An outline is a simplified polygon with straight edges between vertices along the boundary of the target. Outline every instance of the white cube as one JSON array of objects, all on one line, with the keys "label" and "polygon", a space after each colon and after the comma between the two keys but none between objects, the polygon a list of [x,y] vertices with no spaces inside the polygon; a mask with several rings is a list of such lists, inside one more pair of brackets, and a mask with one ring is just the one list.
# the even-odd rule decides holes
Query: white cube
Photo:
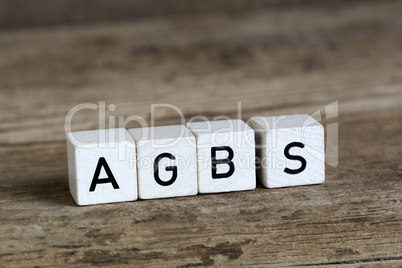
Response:
[{"label": "white cube", "polygon": [[173,125],[171,126],[128,129],[137,144],[138,160],[137,164],[138,168],[138,190],[140,199],[145,199],[162,198],[195,195],[197,194],[196,150],[196,144],[194,135],[183,125]]},{"label": "white cube", "polygon": [[318,184],[322,183],[325,178],[324,137],[324,128],[320,123],[310,116],[305,114],[298,115],[277,116],[269,117],[255,117],[250,120],[249,124],[254,130],[256,134],[256,139],[257,155],[259,159],[260,165],[257,172],[258,178],[265,187],[272,188],[303,185]]},{"label": "white cube", "polygon": [[241,120],[220,120],[218,121],[209,121],[189,123],[187,127],[195,134],[197,141],[198,182],[198,189],[199,193],[213,193],[250,190],[255,189],[256,185],[255,162],[255,149],[254,130]]},{"label": "white cube", "polygon": [[87,205],[138,200],[137,187],[136,150],[134,141],[128,132],[123,127],[118,129],[98,130],[71,132],[67,134],[68,165],[69,175],[69,185],[70,191],[75,201],[79,205]]}]

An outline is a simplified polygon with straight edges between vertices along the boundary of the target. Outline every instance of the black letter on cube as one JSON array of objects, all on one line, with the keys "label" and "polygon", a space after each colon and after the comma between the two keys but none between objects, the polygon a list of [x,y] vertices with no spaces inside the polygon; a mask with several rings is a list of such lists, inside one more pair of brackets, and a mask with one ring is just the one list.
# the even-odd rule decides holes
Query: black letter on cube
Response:
[{"label": "black letter on cube", "polygon": [[[211,149],[212,173],[212,178],[214,179],[227,178],[231,176],[234,173],[235,169],[234,163],[230,160],[232,160],[234,156],[234,152],[233,151],[230,147],[226,146],[221,146],[217,147],[212,147]],[[217,165],[219,164],[227,164],[229,167],[229,171],[225,173],[223,173],[217,174]],[[216,152],[218,151],[227,151],[229,155],[228,154],[228,158],[222,159],[216,159]]]},{"label": "black letter on cube", "polygon": [[285,168],[284,172],[293,175],[298,174],[305,170],[306,166],[306,161],[303,157],[295,155],[291,155],[289,152],[289,150],[293,147],[305,148],[303,147],[306,146],[302,143],[298,142],[293,142],[289,144],[288,144],[284,150],[285,157],[291,160],[297,160],[301,162],[301,167],[297,169],[293,169]]},{"label": "black letter on cube", "polygon": [[[104,157],[100,157],[102,158],[99,158],[98,162],[93,178],[89,191],[91,192],[95,191],[96,186],[97,184],[108,183],[112,183],[114,189],[119,189],[119,186],[116,181]],[[100,179],[99,178],[102,166],[104,166],[103,167],[105,171],[108,176],[108,178]]]},{"label": "black letter on cube", "polygon": [[170,180],[166,181],[162,181],[159,176],[159,170],[158,166],[161,159],[164,158],[168,158],[174,160],[175,160],[175,158],[172,154],[168,153],[163,153],[159,155],[158,155],[154,163],[154,177],[157,183],[163,186],[168,186],[174,183],[177,178],[177,166],[169,166],[164,169],[167,171],[173,171],[172,177]]}]

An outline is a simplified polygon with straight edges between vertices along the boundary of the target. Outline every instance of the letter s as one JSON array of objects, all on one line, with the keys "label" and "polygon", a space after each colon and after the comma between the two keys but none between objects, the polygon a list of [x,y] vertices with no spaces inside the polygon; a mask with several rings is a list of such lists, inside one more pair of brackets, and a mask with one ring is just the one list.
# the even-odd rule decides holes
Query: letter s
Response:
[{"label": "letter s", "polygon": [[292,142],[285,147],[284,151],[285,157],[291,160],[297,160],[301,162],[301,167],[297,169],[293,169],[285,168],[284,171],[286,173],[291,174],[293,175],[298,174],[305,170],[306,166],[306,161],[303,157],[295,155],[291,155],[289,152],[289,150],[293,147],[305,148],[303,147],[306,146],[302,143],[298,142]]}]

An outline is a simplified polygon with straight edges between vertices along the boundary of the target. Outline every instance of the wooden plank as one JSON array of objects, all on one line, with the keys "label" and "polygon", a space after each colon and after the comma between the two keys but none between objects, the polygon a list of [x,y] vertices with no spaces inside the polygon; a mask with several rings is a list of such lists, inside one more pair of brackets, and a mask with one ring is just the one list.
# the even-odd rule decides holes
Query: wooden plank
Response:
[{"label": "wooden plank", "polygon": [[[401,74],[402,22],[399,18],[402,2],[372,2],[351,7],[343,6],[335,12],[322,7],[248,13],[235,18],[218,15],[207,15],[191,19],[158,19],[135,23],[36,30],[7,31],[0,34],[0,121],[0,267],[16,266],[97,265],[178,266],[185,267],[210,265],[229,266],[322,266],[335,265],[400,267],[402,258],[402,207],[401,203],[402,149],[402,78]],[[255,115],[278,115],[292,113],[312,113],[337,99],[339,103],[339,118],[334,119],[339,125],[339,166],[327,167],[326,182],[322,185],[269,190],[260,186],[254,191],[230,193],[83,207],[77,207],[68,191],[64,118],[69,109],[82,102],[116,104],[116,110],[105,115],[139,115],[150,120],[150,105],[156,103],[170,103],[183,110],[186,118],[196,115],[237,117],[237,102],[241,101],[244,120]],[[78,130],[99,128],[97,111],[88,111],[77,114],[73,121],[73,129]],[[181,121],[171,109],[157,113],[157,125],[175,124]]]},{"label": "wooden plank", "polygon": [[76,0],[61,1],[47,0],[36,0],[35,2],[28,0],[0,0],[0,29],[42,27],[51,27],[57,25],[66,25],[88,23],[100,23],[114,21],[140,20],[155,17],[184,17],[199,16],[204,14],[217,13],[224,15],[236,15],[246,12],[264,9],[276,10],[280,9],[308,6],[318,6],[333,9],[345,4],[350,6],[361,3],[372,2],[376,0],[354,0],[344,1],[328,0],[324,2],[317,0],[222,0],[218,1],[208,0],[193,2],[178,0],[166,0],[162,1],[154,0],[143,1],[137,0],[116,0],[112,1],[104,0],[88,0],[84,1]]}]

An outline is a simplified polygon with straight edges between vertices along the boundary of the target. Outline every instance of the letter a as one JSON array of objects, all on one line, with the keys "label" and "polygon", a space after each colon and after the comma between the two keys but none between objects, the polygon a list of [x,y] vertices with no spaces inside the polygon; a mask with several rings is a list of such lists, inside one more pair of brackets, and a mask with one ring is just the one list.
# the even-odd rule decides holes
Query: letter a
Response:
[{"label": "letter a", "polygon": [[[115,189],[119,189],[119,186],[116,181],[104,157],[100,157],[98,162],[93,178],[89,191],[91,192],[95,191],[96,186],[97,184],[108,183],[112,183],[113,188]],[[107,178],[99,179],[99,177],[101,170],[102,166],[108,176]]]}]

